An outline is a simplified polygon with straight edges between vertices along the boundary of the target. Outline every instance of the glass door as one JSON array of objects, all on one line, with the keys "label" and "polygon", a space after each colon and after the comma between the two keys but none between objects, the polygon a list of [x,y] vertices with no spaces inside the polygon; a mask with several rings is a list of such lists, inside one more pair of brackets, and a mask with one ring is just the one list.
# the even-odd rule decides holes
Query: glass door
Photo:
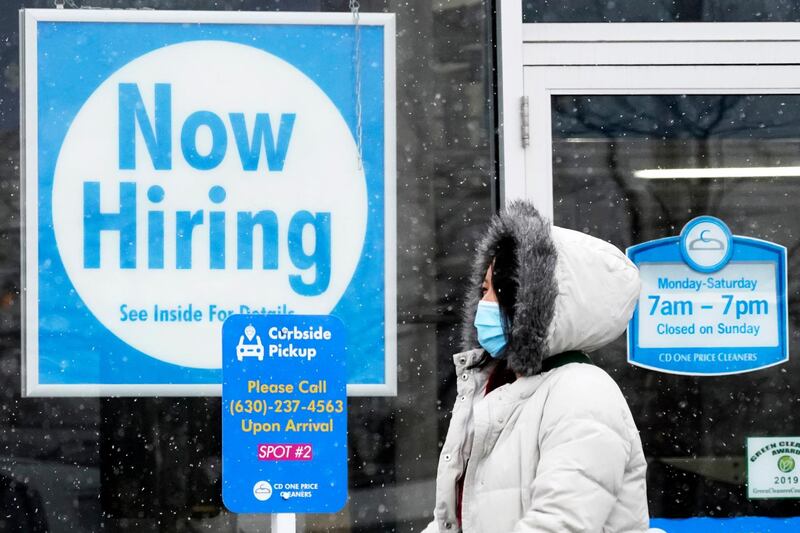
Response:
[{"label": "glass door", "polygon": [[[703,214],[723,219],[733,233],[785,245],[788,256],[788,321],[790,358],[787,362],[758,371],[726,376],[700,377],[660,372],[629,365],[625,336],[593,357],[620,385],[634,413],[649,463],[648,486],[651,517],[666,519],[709,517],[718,521],[701,522],[712,531],[754,530],[795,531],[800,525],[798,500],[791,497],[749,498],[747,439],[754,437],[791,437],[800,434],[798,338],[800,334],[799,272],[800,262],[800,64],[774,64],[791,42],[778,40],[771,49],[762,42],[743,42],[756,34],[767,40],[761,24],[744,24],[741,37],[733,37],[723,25],[708,25],[702,40],[692,40],[694,30],[682,24],[654,25],[644,34],[641,25],[558,25],[558,34],[547,24],[526,29],[524,83],[529,109],[530,144],[525,151],[525,193],[559,225],[604,238],[624,250],[632,245],[679,234],[686,223]],[[655,522],[670,531],[694,531],[700,522]]]}]

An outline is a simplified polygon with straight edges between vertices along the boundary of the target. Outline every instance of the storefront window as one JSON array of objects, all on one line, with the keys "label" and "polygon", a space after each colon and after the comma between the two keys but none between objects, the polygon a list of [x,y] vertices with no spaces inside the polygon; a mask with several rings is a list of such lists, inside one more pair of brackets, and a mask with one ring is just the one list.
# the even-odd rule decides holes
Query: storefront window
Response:
[{"label": "storefront window", "polygon": [[[340,514],[299,516],[299,531],[413,531],[428,523],[433,506],[436,464],[455,390],[450,354],[458,347],[457,316],[474,239],[493,211],[495,195],[491,49],[491,7],[489,2],[428,2],[414,3],[361,1],[361,11],[397,13],[398,396],[349,399],[349,502]],[[216,398],[21,398],[20,215],[18,13],[8,7],[0,13],[4,44],[0,49],[0,142],[0,187],[5,191],[0,214],[0,278],[3,284],[0,299],[0,509],[0,530],[67,532],[112,531],[267,531],[267,517],[228,514],[220,500],[220,400]],[[164,9],[348,11],[348,1],[116,1],[92,1],[92,7]],[[15,7],[51,7],[53,2],[18,2]],[[86,6],[77,0],[66,5]]]},{"label": "storefront window", "polygon": [[[622,248],[654,239],[676,235],[689,220],[701,215],[712,215],[726,221],[732,232],[774,242],[787,247],[789,273],[800,267],[800,223],[794,213],[800,188],[799,176],[787,170],[799,166],[797,95],[731,95],[607,95],[557,96],[552,98],[553,174],[555,223],[603,238]],[[630,403],[649,459],[648,484],[651,516],[669,518],[700,516],[724,517],[748,515],[782,517],[796,514],[796,503],[791,500],[747,499],[745,448],[747,437],[791,435],[796,424],[796,398],[791,377],[800,367],[797,359],[752,373],[713,377],[677,376],[634,367],[627,363],[625,337],[597,354],[597,363],[612,374]],[[800,316],[797,280],[788,276],[790,353],[796,351]],[[716,169],[718,174],[699,178],[693,169]]]}]

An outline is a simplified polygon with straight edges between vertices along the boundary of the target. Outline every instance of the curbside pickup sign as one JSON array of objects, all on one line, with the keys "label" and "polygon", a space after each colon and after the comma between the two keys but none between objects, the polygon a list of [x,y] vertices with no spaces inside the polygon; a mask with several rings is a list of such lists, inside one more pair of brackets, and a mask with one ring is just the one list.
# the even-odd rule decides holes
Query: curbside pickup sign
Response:
[{"label": "curbside pickup sign", "polygon": [[642,289],[628,332],[628,360],[632,364],[668,373],[692,375],[719,375],[749,372],[788,361],[787,258],[786,248],[774,243],[733,234],[722,220],[709,216],[700,216],[687,223],[680,235],[639,244],[628,249],[627,254],[640,270]]},{"label": "curbside pickup sign", "polygon": [[327,316],[278,315],[234,315],[225,321],[222,339],[223,368],[222,411],[222,494],[226,508],[237,513],[332,513],[341,510],[347,498],[347,413],[345,357],[345,327],[339,319]]},{"label": "curbside pickup sign", "polygon": [[27,395],[209,395],[221,393],[221,325],[232,314],[331,315],[343,320],[348,340],[348,392],[363,395],[392,395],[396,389],[394,38],[394,15],[362,14],[357,29],[350,14],[43,10],[23,10],[21,18],[24,66],[23,158],[24,192],[24,386]]}]

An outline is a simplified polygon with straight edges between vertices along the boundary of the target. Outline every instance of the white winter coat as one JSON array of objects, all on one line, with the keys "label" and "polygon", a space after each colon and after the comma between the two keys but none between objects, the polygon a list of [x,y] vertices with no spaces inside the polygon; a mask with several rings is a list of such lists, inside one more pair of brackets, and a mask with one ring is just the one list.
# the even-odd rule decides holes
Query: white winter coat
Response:
[{"label": "white winter coat", "polygon": [[457,481],[466,467],[462,504],[462,528],[465,533],[542,532],[639,532],[648,530],[648,517],[645,483],[646,464],[638,434],[625,400],[613,380],[602,370],[592,365],[572,363],[541,374],[518,379],[483,396],[488,372],[465,369],[480,357],[481,349],[455,355],[458,392],[447,437],[439,461],[434,518],[425,533],[459,531],[455,510]]},{"label": "white winter coat", "polygon": [[[591,351],[615,339],[623,332],[637,300],[640,288],[637,270],[616,247],[581,233],[550,227],[529,204],[518,202],[497,217],[479,248],[472,284],[479,284],[491,259],[492,250],[499,238],[510,235],[516,239],[520,266],[516,316],[526,317],[527,323],[514,322],[515,343],[509,343],[508,366],[523,377],[483,395],[491,367],[469,369],[484,353],[479,347],[453,356],[458,377],[457,394],[448,433],[439,460],[434,518],[424,533],[486,533],[647,532],[649,520],[645,485],[646,463],[638,432],[626,402],[616,383],[601,369],[590,364],[572,363],[541,373],[541,358],[571,350]],[[465,347],[478,347],[470,319],[479,298],[476,292],[466,306],[464,340]],[[464,475],[461,526],[456,517],[457,482]]]}]

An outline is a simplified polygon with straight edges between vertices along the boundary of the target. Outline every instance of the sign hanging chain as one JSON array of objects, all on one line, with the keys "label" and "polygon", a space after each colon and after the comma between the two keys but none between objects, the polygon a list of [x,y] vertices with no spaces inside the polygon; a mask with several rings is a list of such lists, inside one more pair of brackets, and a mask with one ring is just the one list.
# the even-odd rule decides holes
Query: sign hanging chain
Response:
[{"label": "sign hanging chain", "polygon": [[78,9],[80,7],[73,1],[75,0],[54,0],[54,4],[57,9],[62,9],[66,6],[72,8]]},{"label": "sign hanging chain", "polygon": [[356,107],[356,137],[358,153],[358,170],[363,169],[363,138],[362,115],[361,88],[361,65],[360,42],[360,4],[358,0],[349,0],[349,8],[353,17],[355,46],[354,47],[354,56]]}]

